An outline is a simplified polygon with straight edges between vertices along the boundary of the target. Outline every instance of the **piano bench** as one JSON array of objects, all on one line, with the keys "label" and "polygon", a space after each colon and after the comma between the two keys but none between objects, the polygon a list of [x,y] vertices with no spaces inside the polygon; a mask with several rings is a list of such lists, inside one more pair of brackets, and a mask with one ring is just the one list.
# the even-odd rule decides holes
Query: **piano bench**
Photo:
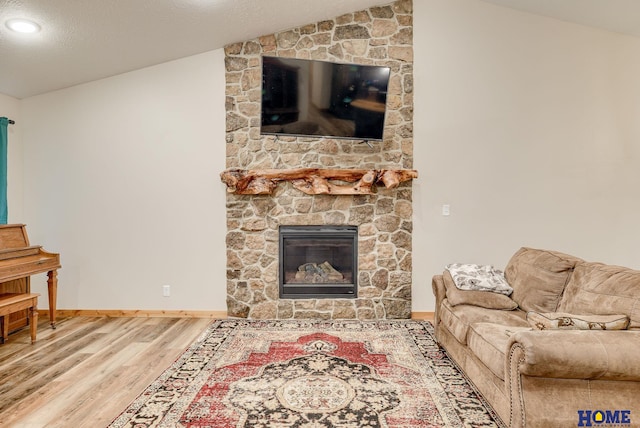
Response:
[{"label": "piano bench", "polygon": [[9,315],[16,312],[27,309],[28,311],[28,318],[30,327],[31,341],[32,345],[36,341],[37,321],[38,316],[37,309],[37,301],[39,294],[25,293],[6,293],[4,294],[0,294],[0,319],[2,322],[2,343],[4,343],[8,340],[9,320]]}]

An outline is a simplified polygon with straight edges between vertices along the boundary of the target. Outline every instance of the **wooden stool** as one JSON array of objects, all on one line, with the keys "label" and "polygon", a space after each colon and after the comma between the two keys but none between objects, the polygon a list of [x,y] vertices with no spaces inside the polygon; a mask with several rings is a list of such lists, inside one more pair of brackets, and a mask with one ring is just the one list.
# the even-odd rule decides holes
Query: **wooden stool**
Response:
[{"label": "wooden stool", "polygon": [[36,342],[37,320],[38,316],[37,307],[37,301],[39,294],[21,293],[7,293],[5,294],[0,294],[0,318],[2,321],[2,340],[4,344],[8,340],[9,324],[8,316],[12,313],[27,309],[30,328],[31,340],[32,344]]}]

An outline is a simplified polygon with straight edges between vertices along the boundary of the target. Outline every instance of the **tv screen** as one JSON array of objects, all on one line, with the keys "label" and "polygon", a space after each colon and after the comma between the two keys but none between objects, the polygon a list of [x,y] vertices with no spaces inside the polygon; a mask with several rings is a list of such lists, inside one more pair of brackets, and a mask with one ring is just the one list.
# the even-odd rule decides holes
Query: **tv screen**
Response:
[{"label": "tv screen", "polygon": [[261,134],[347,138],[366,140],[382,140],[383,136],[387,91],[390,72],[389,67],[367,65],[345,64],[322,61],[263,56],[262,68]]}]

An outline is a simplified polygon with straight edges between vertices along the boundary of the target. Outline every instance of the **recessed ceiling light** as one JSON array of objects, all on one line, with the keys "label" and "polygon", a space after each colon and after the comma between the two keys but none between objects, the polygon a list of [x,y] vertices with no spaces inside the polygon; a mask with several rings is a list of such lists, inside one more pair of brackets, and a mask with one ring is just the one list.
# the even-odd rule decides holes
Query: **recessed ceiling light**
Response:
[{"label": "recessed ceiling light", "polygon": [[41,28],[40,25],[32,21],[25,19],[11,19],[6,21],[5,25],[13,31],[23,33],[34,33],[39,32]]}]

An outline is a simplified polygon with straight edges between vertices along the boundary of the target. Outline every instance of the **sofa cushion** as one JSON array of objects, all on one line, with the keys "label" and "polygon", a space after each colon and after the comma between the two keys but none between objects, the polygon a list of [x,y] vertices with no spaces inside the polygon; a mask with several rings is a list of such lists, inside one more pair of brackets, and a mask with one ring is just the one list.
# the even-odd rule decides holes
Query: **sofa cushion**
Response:
[{"label": "sofa cushion", "polygon": [[570,330],[626,330],[629,324],[629,317],[625,315],[578,315],[560,312],[546,313],[529,312],[527,315],[527,320],[533,329],[542,330],[555,330],[559,329]]},{"label": "sofa cushion", "polygon": [[439,319],[443,326],[463,345],[467,345],[467,336],[470,325],[479,322],[491,322],[508,326],[516,326],[529,327],[526,318],[526,313],[520,310],[508,311],[500,311],[469,305],[464,305],[452,306],[446,298],[440,307]]},{"label": "sofa cushion", "polygon": [[532,329],[527,326],[506,326],[500,324],[485,322],[471,324],[467,340],[469,348],[478,359],[495,375],[503,381],[505,377],[506,352],[507,353],[511,335],[518,331],[528,330]]},{"label": "sofa cushion", "polygon": [[577,265],[566,288],[557,311],[573,313],[602,315],[611,314],[624,314],[630,317],[629,329],[640,329],[640,271],[618,266],[589,262],[582,262]]},{"label": "sofa cushion", "polygon": [[503,294],[493,292],[485,291],[461,290],[455,286],[454,281],[449,271],[443,271],[443,280],[446,290],[446,296],[451,306],[455,306],[463,304],[478,306],[490,309],[505,310],[513,310],[519,306],[510,298]]},{"label": "sofa cushion", "polygon": [[505,277],[514,290],[511,297],[523,310],[541,312],[556,312],[564,289],[575,266],[581,259],[555,251],[542,250],[523,247],[512,256],[505,269]]}]

